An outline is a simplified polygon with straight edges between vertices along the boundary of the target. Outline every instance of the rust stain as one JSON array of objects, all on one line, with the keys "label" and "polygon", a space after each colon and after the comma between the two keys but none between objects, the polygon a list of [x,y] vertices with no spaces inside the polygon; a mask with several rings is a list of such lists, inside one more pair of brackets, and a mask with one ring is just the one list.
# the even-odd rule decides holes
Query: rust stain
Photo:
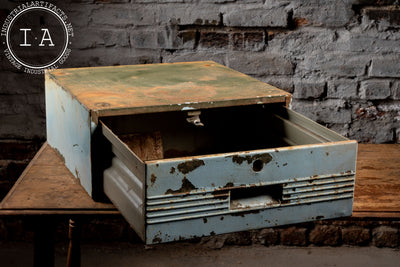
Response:
[{"label": "rust stain", "polygon": [[251,210],[240,212],[235,213],[231,213],[232,216],[238,216],[245,217],[245,215],[250,214],[256,214],[260,213],[260,210],[258,209],[256,210]]},{"label": "rust stain", "polygon": [[170,174],[171,174],[175,173],[175,168],[173,167],[172,166],[170,170]]},{"label": "rust stain", "polygon": [[193,190],[197,189],[185,176],[182,180],[182,184],[181,188],[180,188],[176,190],[169,189],[164,193],[167,194],[172,194],[187,193]]},{"label": "rust stain", "polygon": [[199,167],[205,165],[203,160],[194,159],[194,160],[187,161],[179,164],[177,167],[180,172],[184,174],[186,174],[193,171],[194,170]]},{"label": "rust stain", "polygon": [[157,178],[155,174],[151,174],[151,186],[153,186],[156,181],[156,177]]},{"label": "rust stain", "polygon": [[307,20],[308,19],[302,18],[294,18],[293,20],[296,27],[300,27],[309,23]]},{"label": "rust stain", "polygon": [[268,164],[272,159],[272,157],[270,154],[266,153],[264,154],[258,154],[251,156],[248,155],[244,156],[237,155],[231,156],[232,158],[232,162],[236,163],[240,165],[245,161],[247,161],[248,164],[250,164],[255,160],[261,160],[264,164]]},{"label": "rust stain", "polygon": [[235,185],[231,182],[229,182],[223,187],[226,188],[230,188],[234,186]]}]

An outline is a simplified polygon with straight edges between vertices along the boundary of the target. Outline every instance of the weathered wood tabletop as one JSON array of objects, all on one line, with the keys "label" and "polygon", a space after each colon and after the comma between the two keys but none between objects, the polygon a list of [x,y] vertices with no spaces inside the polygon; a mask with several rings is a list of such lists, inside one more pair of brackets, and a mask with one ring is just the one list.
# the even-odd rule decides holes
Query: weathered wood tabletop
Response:
[{"label": "weathered wood tabletop", "polygon": [[[119,213],[112,204],[93,201],[65,166],[62,160],[52,148],[45,143],[0,205],[0,215],[12,215],[69,214],[73,215],[96,214],[115,214]],[[400,217],[400,145],[394,144],[360,144],[358,152],[356,180],[353,217]]]}]

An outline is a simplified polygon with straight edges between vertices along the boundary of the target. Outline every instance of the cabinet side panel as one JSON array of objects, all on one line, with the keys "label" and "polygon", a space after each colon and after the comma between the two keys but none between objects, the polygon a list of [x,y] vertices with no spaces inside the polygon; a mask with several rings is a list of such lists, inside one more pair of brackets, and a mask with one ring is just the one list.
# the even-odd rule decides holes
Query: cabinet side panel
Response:
[{"label": "cabinet side panel", "polygon": [[46,75],[45,83],[46,119],[47,141],[62,157],[67,167],[71,172],[79,181],[87,192],[92,196],[91,162],[90,157],[90,142],[91,136],[90,119],[90,115],[89,111],[66,91],[64,90]]}]

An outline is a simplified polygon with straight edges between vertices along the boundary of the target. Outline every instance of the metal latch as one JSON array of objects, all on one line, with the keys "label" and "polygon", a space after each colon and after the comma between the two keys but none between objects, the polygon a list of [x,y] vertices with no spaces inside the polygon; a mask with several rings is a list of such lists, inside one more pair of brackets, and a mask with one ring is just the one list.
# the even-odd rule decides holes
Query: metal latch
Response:
[{"label": "metal latch", "polygon": [[187,113],[187,117],[188,116],[186,120],[190,123],[198,127],[201,127],[205,125],[201,122],[199,115],[200,117],[201,111],[197,110],[198,111],[190,111]]}]

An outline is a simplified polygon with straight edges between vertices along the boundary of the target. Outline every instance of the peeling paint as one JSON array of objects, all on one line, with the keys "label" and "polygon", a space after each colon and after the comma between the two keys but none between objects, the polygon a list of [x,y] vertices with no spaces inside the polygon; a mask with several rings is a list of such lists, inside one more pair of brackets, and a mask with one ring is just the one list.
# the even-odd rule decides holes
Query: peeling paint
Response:
[{"label": "peeling paint", "polygon": [[203,160],[194,159],[192,160],[181,163],[177,166],[178,169],[181,173],[186,174],[193,171],[194,170],[201,166],[205,165],[205,164]]},{"label": "peeling paint", "polygon": [[167,194],[171,194],[186,193],[191,191],[197,189],[185,176],[182,180],[182,184],[181,188],[180,188],[176,190],[169,189],[164,193]]},{"label": "peeling paint", "polygon": [[155,174],[151,174],[151,186],[153,186],[156,181],[156,177],[157,178]]},{"label": "peeling paint", "polygon": [[248,164],[250,164],[255,160],[261,160],[264,164],[268,164],[272,159],[272,157],[270,154],[266,153],[262,154],[258,154],[251,156],[248,155],[244,156],[237,155],[231,156],[229,157],[232,157],[232,162],[236,163],[240,165],[245,161],[247,161]]}]

